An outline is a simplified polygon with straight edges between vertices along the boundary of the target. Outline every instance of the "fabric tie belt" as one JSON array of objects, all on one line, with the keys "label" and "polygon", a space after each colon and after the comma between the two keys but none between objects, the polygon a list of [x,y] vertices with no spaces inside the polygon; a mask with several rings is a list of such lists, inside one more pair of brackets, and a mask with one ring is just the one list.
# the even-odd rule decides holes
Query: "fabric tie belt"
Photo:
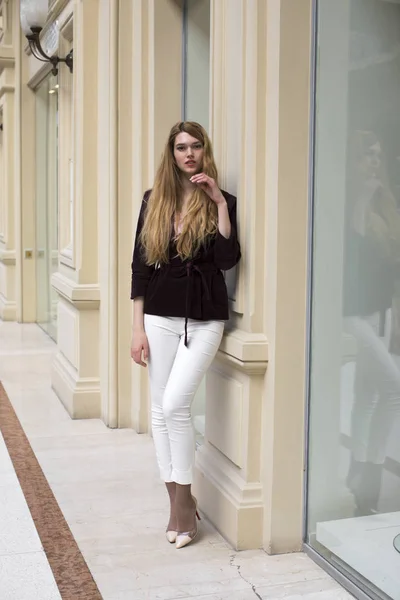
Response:
[{"label": "fabric tie belt", "polygon": [[167,264],[160,267],[161,274],[162,279],[168,275],[170,275],[174,278],[186,277],[187,282],[186,285],[185,312],[185,328],[184,343],[187,348],[188,346],[188,323],[193,295],[194,276],[196,275],[200,278],[202,289],[208,301],[211,301],[211,294],[207,280],[205,276],[205,272],[212,272],[217,273],[218,271],[217,267],[211,263],[197,263],[192,261],[188,261],[179,265]]}]

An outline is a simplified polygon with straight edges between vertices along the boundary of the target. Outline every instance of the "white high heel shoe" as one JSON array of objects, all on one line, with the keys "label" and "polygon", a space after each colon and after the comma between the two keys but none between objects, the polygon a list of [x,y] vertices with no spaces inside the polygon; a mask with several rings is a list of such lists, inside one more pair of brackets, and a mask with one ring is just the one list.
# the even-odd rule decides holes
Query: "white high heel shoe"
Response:
[{"label": "white high heel shoe", "polygon": [[195,523],[195,528],[191,531],[183,533],[177,531],[176,540],[176,549],[180,549],[186,546],[192,542],[196,537],[198,533],[198,529],[197,520],[201,520],[200,516],[197,509],[197,500],[193,497],[195,504],[195,516],[197,519]]},{"label": "white high heel shoe", "polygon": [[166,533],[166,537],[167,541],[171,544],[176,542],[177,536],[177,532],[172,530],[167,530]]}]

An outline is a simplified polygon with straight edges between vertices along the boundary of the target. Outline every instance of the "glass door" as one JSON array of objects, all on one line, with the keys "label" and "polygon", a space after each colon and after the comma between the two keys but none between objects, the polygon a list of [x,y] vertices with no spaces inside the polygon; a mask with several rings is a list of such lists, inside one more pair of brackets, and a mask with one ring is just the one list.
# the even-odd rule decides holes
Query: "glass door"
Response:
[{"label": "glass door", "polygon": [[36,308],[36,322],[56,341],[57,333],[57,294],[52,287],[51,282],[52,274],[58,269],[58,83],[57,78],[51,75],[45,79],[36,91]]}]

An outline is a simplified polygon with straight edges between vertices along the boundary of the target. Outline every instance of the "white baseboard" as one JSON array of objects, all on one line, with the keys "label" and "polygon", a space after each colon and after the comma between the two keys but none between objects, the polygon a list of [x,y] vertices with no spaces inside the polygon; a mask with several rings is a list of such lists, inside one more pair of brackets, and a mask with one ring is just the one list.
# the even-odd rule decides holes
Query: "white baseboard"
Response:
[{"label": "white baseboard", "polygon": [[263,539],[263,516],[264,510],[262,485],[258,482],[246,482],[237,468],[217,450],[206,443],[205,445],[200,447],[196,455],[195,492],[202,510],[213,524],[218,527],[221,534],[238,550],[254,549],[262,547]]},{"label": "white baseboard", "polygon": [[53,360],[51,379],[53,389],[68,412],[72,419],[101,418],[101,405],[100,380],[93,378],[79,378],[77,371],[65,357],[61,352],[58,352]]},{"label": "white baseboard", "polygon": [[7,300],[4,296],[0,295],[0,319],[4,321],[17,321],[17,313],[16,302]]}]

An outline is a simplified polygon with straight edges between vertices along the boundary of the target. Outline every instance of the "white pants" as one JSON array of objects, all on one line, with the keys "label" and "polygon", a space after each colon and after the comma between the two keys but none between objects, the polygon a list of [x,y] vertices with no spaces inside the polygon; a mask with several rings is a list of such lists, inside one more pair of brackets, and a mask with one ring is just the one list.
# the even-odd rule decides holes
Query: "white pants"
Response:
[{"label": "white pants", "polygon": [[383,339],[378,336],[378,314],[371,317],[349,317],[345,319],[345,330],[355,337],[358,345],[354,386],[354,402],[352,411],[351,428],[352,446],[354,459],[361,462],[369,461],[378,464],[383,464],[386,456],[387,444],[394,426],[400,415],[400,371],[388,350]]},{"label": "white pants", "polygon": [[224,327],[224,321],[202,321],[188,320],[188,348],[184,344],[185,319],[181,318],[160,317],[145,314],[145,328],[149,344],[149,368],[152,414],[152,430],[161,477],[165,482],[175,482],[182,485],[192,484],[195,453],[195,439],[191,416],[191,404],[204,375],[214,359],[222,338]]}]

